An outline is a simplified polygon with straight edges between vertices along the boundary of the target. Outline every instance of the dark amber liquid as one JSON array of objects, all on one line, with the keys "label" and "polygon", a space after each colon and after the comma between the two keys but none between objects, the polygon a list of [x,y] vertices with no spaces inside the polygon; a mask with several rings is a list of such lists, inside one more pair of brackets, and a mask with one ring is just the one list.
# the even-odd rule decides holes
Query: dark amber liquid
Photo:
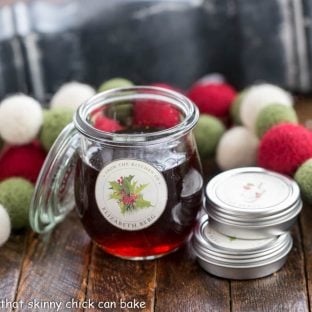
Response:
[{"label": "dark amber liquid", "polygon": [[[99,172],[85,163],[80,159],[77,164],[75,184],[76,204],[82,222],[86,230],[92,239],[106,252],[120,257],[129,258],[141,258],[156,257],[170,252],[178,248],[187,240],[191,233],[195,222],[197,214],[202,204],[202,184],[197,160],[194,155],[187,161],[175,167],[162,172],[167,184],[168,190],[168,200],[165,210],[159,219],[153,224],[147,228],[135,231],[129,231],[120,229],[114,226],[106,220],[99,210],[95,197],[95,185]],[[194,191],[190,190],[190,185],[195,185]],[[193,176],[196,181],[192,181]]]}]

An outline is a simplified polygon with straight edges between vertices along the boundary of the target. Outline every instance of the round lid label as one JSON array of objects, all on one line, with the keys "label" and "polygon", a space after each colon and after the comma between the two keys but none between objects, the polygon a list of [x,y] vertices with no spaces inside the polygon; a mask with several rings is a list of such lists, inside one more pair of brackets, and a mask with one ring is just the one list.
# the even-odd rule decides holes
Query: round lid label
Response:
[{"label": "round lid label", "polygon": [[121,229],[131,231],[141,230],[150,226],[157,221],[164,211],[167,203],[168,195],[167,184],[162,174],[154,167],[143,161],[128,159],[121,159],[112,162],[103,168],[98,175],[95,188],[95,195],[97,204],[100,211],[107,221],[113,225]]},{"label": "round lid label", "polygon": [[260,173],[250,173],[245,173],[238,175],[233,175],[216,187],[216,195],[219,200],[225,204],[236,207],[250,209],[263,209],[276,206],[285,201],[291,194],[291,187],[281,178],[276,176]]},{"label": "round lid label", "polygon": [[272,238],[262,239],[251,240],[245,239],[241,239],[234,237],[224,235],[214,230],[211,226],[207,225],[204,229],[204,234],[206,239],[213,245],[218,248],[221,248],[226,250],[241,251],[249,251],[263,249],[276,240],[276,237]]}]

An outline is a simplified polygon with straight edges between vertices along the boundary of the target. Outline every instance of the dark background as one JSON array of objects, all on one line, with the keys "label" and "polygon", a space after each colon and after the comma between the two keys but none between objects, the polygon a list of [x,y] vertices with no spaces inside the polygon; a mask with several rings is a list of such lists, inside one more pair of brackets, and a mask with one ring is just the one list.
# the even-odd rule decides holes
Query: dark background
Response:
[{"label": "dark background", "polygon": [[188,88],[195,80],[208,73],[220,72],[238,89],[255,82],[270,82],[296,92],[307,93],[312,91],[311,77],[312,47],[311,23],[312,9],[311,0],[176,0],[165,1],[145,0],[58,0],[8,1],[0,0],[0,98],[18,91],[30,93],[42,101],[46,101],[64,82],[74,80],[86,82],[96,87],[103,81],[109,78],[120,76],[133,80],[136,84],[145,84],[153,82],[166,82],[181,88]]}]

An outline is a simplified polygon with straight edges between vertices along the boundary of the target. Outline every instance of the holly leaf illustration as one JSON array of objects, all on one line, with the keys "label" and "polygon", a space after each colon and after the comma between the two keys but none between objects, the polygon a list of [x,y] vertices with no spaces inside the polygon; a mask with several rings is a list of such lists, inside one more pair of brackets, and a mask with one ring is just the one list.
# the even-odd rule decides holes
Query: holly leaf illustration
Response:
[{"label": "holly leaf illustration", "polygon": [[115,181],[111,181],[109,182],[110,186],[110,190],[111,189],[115,192],[120,192],[122,190],[122,186],[116,182]]},{"label": "holly leaf illustration", "polygon": [[134,176],[130,175],[129,176],[124,178],[123,181],[123,185],[124,189],[127,194],[131,194],[131,180],[132,180]]},{"label": "holly leaf illustration", "polygon": [[137,208],[148,208],[152,206],[152,203],[149,201],[142,199],[144,198],[140,196],[136,201],[135,204]]},{"label": "holly leaf illustration", "polygon": [[110,199],[121,200],[122,200],[122,196],[121,193],[114,192],[110,194]]},{"label": "holly leaf illustration", "polygon": [[141,185],[136,188],[135,187],[134,193],[138,195],[139,194],[149,185],[147,184],[141,184]]}]

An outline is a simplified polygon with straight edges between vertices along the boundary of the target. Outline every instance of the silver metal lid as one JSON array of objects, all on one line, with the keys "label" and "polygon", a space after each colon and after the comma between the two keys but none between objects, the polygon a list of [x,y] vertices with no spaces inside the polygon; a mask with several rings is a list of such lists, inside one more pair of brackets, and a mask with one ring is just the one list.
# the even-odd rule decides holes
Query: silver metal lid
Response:
[{"label": "silver metal lid", "polygon": [[302,208],[302,202],[300,196],[300,191],[296,182],[286,176],[257,167],[249,167],[230,170],[222,173],[213,178],[208,184],[206,188],[206,209],[212,221],[211,223],[214,228],[224,234],[247,239],[256,239],[279,235],[288,231],[295,221]]},{"label": "silver metal lid", "polygon": [[192,239],[192,249],[203,269],[210,273],[224,278],[241,279],[251,279],[265,276],[273,273],[280,269],[285,262],[288,254],[292,247],[292,239],[290,233],[286,233],[282,235],[274,237],[258,240],[245,240],[232,237],[226,236],[214,230],[209,223],[208,216],[203,216],[195,229],[195,233]]}]

